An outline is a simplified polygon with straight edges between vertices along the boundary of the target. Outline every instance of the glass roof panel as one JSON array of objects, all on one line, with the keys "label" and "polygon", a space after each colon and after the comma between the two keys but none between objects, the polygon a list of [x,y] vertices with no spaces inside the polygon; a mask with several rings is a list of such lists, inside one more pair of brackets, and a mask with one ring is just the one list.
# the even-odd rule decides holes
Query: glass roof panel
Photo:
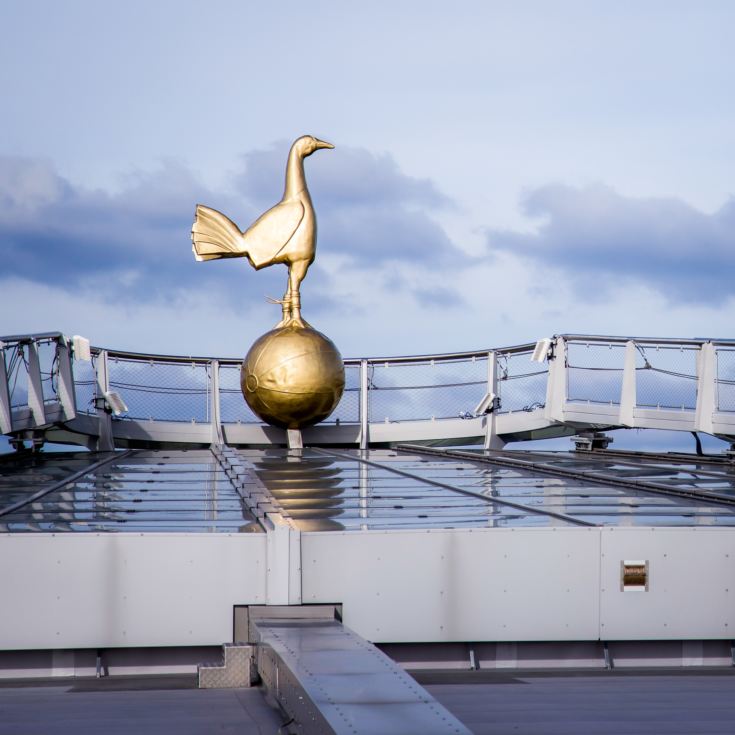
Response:
[{"label": "glass roof panel", "polygon": [[[735,469],[731,465],[652,457],[516,451],[491,454],[477,462],[471,453],[458,457],[379,449],[369,451],[306,449],[299,454],[280,448],[231,450],[249,474],[241,482],[250,489],[257,480],[288,519],[303,530],[348,530],[426,528],[565,527],[576,525],[662,526],[735,526],[735,504],[652,492],[632,483],[647,482],[673,489],[735,496]],[[211,450],[137,450],[126,453],[69,452],[14,455],[0,459],[0,532],[106,532],[110,531],[161,532],[258,532],[262,530],[248,504]],[[538,467],[492,463],[492,456],[504,460],[534,461]],[[538,468],[568,473],[555,475]],[[608,484],[610,479],[631,485]]]},{"label": "glass roof panel", "polygon": [[110,457],[111,461],[10,512],[0,516],[0,531],[15,532],[50,531],[55,532],[160,531],[193,532],[257,532],[261,529],[211,452],[198,450],[174,452],[146,450],[118,456],[84,453],[77,457],[62,453],[36,455],[34,482],[29,482],[29,471],[20,465],[3,465],[3,482],[0,488],[0,511],[21,499],[47,487],[91,466],[101,458]]}]

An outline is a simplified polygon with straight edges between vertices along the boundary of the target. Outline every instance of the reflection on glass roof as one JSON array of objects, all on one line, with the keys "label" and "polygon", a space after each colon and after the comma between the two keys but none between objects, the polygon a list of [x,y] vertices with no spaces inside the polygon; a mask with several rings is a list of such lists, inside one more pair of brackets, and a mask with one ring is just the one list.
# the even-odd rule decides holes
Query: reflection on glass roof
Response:
[{"label": "reflection on glass roof", "polygon": [[277,511],[303,531],[456,528],[531,528],[587,526],[735,526],[735,468],[732,464],[673,458],[571,452],[458,452],[435,450],[347,450],[307,449],[294,453],[282,448],[228,450],[239,469],[233,473],[212,450],[44,453],[0,457],[0,532],[167,532],[260,532],[263,512]]},{"label": "reflection on glass roof", "polygon": [[[526,526],[564,525],[563,521],[539,514],[523,512],[512,507],[499,505],[481,496],[473,497],[427,483],[425,479],[398,475],[389,468],[377,467],[360,462],[356,457],[329,456],[306,449],[300,458],[287,456],[272,450],[241,450],[239,454],[253,463],[256,473],[287,514],[300,526],[300,521],[309,520],[308,530],[416,528],[438,527],[443,528]],[[377,462],[390,462],[403,471],[416,468],[421,462],[410,458],[397,461],[393,452],[373,450],[365,456]]]},{"label": "reflection on glass roof", "polygon": [[[130,453],[74,453],[54,453],[8,458],[0,466],[0,531],[11,532],[102,532],[115,531],[138,532],[233,532],[261,530],[210,451],[150,451],[142,450]],[[62,485],[33,501],[33,496],[55,484]],[[81,476],[63,485],[64,479],[81,471]],[[3,514],[3,509],[25,503],[11,512]],[[94,465],[107,458],[113,458],[98,468]]]},{"label": "reflection on glass roof", "polygon": [[[324,529],[342,529],[532,527],[587,525],[656,526],[735,525],[735,507],[724,507],[698,501],[609,486],[588,479],[580,480],[564,477],[549,477],[529,469],[496,466],[448,457],[430,457],[403,451],[380,450],[358,451],[304,450],[301,457],[289,456],[282,450],[240,450],[239,455],[252,462],[261,480],[294,519],[322,519]],[[572,455],[565,453],[556,457],[562,462],[580,462]]]}]

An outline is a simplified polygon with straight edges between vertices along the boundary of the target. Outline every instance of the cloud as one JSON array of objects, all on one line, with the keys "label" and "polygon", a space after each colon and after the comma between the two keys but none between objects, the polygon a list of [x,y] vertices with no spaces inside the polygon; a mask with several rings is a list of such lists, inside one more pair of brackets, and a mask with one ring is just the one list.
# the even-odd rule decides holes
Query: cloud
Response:
[{"label": "cloud", "polygon": [[664,294],[670,302],[723,304],[735,294],[732,274],[735,270],[735,199],[731,199],[713,214],[702,213],[681,200],[671,198],[641,199],[622,196],[609,187],[597,185],[581,189],[556,184],[536,189],[526,196],[523,205],[525,215],[542,221],[534,233],[489,231],[488,241],[491,251],[509,251],[541,264],[561,269],[574,278],[576,285],[589,295],[597,294],[622,280],[640,282]]},{"label": "cloud", "polygon": [[[194,204],[201,201],[222,210],[244,227],[281,198],[286,144],[243,155],[238,169],[230,174],[229,189],[217,192],[206,187],[187,167],[176,161],[163,161],[156,170],[129,174],[118,191],[91,190],[78,186],[61,176],[47,160],[0,156],[0,255],[3,261],[2,279],[14,278],[58,287],[63,290],[92,292],[113,302],[174,303],[187,291],[201,291],[226,308],[242,310],[262,301],[264,295],[280,296],[285,286],[285,268],[269,268],[255,276],[244,261],[198,263],[192,258],[189,234]],[[419,271],[450,262],[456,249],[444,231],[429,215],[434,209],[452,204],[430,181],[416,179],[402,173],[391,157],[345,147],[339,154],[321,152],[307,162],[309,182],[319,220],[319,251],[323,258],[337,258],[347,273],[355,267],[374,269],[373,278],[383,278],[387,262],[412,262]],[[334,308],[333,293],[341,268],[322,268],[318,258],[305,284],[309,307],[316,311]],[[425,289],[408,284],[409,292],[420,302],[426,301]],[[351,286],[356,293],[372,287],[365,279],[353,279]]]},{"label": "cloud", "polygon": [[2,157],[0,161],[0,244],[4,265],[3,276],[23,278],[40,283],[57,284],[69,290],[88,289],[108,294],[114,299],[164,300],[183,286],[196,287],[206,281],[208,275],[196,271],[190,248],[189,229],[194,203],[208,193],[182,165],[165,161],[157,171],[130,176],[121,192],[114,193],[77,187],[57,173],[48,161]]}]

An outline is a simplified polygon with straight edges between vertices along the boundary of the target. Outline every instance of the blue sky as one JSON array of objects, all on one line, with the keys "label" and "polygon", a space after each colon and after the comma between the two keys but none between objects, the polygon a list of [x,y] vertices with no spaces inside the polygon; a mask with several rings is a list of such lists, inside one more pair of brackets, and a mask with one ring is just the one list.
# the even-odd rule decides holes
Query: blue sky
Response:
[{"label": "blue sky", "polygon": [[0,334],[55,330],[83,334],[99,345],[168,353],[243,355],[254,339],[279,319],[279,309],[264,300],[285,290],[285,269],[279,266],[256,273],[244,261],[194,262],[188,233],[197,201],[223,210],[244,227],[279,199],[289,142],[308,132],[337,145],[306,160],[307,175],[319,221],[318,257],[303,286],[304,317],[335,340],[345,356],[437,352],[514,344],[561,332],[639,335],[732,337],[735,257],[735,96],[732,92],[734,6],[732,2],[392,2],[95,2],[3,2],[4,39],[0,47],[0,257]]}]

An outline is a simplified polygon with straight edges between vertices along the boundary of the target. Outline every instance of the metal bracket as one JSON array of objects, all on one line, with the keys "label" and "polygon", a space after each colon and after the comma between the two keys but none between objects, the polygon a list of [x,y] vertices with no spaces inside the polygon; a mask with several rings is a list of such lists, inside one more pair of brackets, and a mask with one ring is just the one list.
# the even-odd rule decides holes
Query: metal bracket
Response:
[{"label": "metal bracket", "polygon": [[613,444],[614,438],[607,435],[603,432],[591,431],[593,432],[581,432],[577,435],[571,438],[574,443],[576,451],[592,451],[599,449],[605,450],[611,442]]},{"label": "metal bracket", "polygon": [[304,448],[302,433],[299,429],[287,429],[287,442],[289,450],[300,450]]},{"label": "metal bracket", "polygon": [[603,645],[603,649],[605,669],[608,670],[613,670],[614,666],[614,662],[609,648],[608,642],[604,640]]}]

